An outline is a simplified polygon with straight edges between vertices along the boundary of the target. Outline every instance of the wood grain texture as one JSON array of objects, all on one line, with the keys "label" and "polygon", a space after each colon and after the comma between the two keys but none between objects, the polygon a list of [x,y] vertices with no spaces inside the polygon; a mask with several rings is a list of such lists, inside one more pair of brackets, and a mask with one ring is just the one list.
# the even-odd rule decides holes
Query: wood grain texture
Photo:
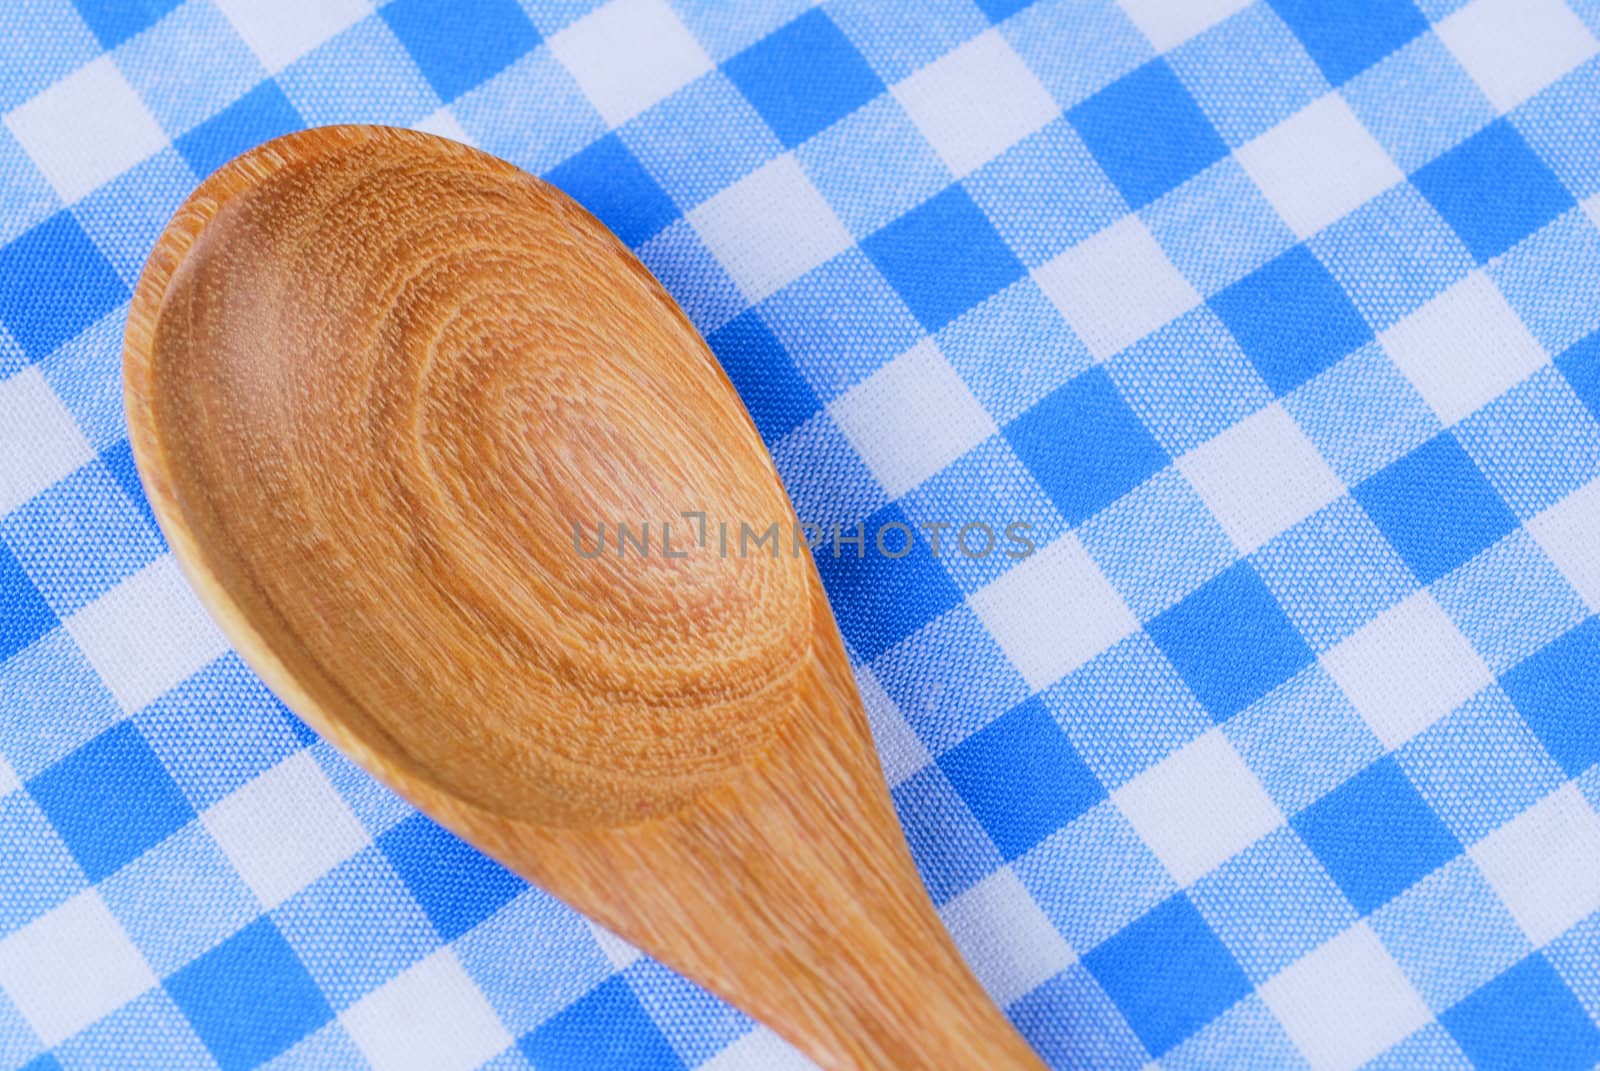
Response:
[{"label": "wood grain texture", "polygon": [[670,519],[689,509],[738,522],[794,521],[779,480],[731,385],[678,307],[628,251],[569,198],[506,163],[440,138],[381,127],[332,127],[291,135],[255,149],[210,177],[180,209],[155,249],[135,294],[125,342],[125,393],[134,452],[156,513],[180,563],[241,654],[300,716],[423,811],[605,926],[767,1022],[827,1068],[1042,1067],[979,988],[928,903],[899,830],[826,598],[808,555],[717,554],[714,543],[678,557],[576,553],[572,524]]}]

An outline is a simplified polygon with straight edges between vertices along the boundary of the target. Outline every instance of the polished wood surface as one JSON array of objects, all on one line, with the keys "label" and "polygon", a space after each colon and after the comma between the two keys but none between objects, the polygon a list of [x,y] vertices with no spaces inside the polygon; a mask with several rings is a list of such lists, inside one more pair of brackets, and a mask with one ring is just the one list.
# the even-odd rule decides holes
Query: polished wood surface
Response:
[{"label": "polished wood surface", "polygon": [[[777,475],[732,387],[682,312],[631,254],[571,199],[502,161],[434,136],[376,127],[332,127],[286,136],[250,152],[207,179],[169,223],[136,290],[125,342],[125,393],[134,452],[156,513],[181,565],[240,653],[299,715],[424,812],[641,948],[753,1013],[828,1068],[1038,1068],[1041,1064],[978,987],[927,901],[898,828],[834,621],[808,555],[720,552],[717,523],[795,523]],[[616,523],[652,525],[651,554],[615,546]],[[692,540],[691,510],[708,517],[705,545]],[[662,521],[674,524],[674,557],[661,552]],[[611,528],[607,550],[593,554],[597,523]]]}]

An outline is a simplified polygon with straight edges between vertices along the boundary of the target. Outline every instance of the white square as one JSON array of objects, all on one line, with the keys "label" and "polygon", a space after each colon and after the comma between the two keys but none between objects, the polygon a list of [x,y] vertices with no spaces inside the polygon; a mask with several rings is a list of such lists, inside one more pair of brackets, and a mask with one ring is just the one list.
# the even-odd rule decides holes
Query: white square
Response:
[{"label": "white square", "polygon": [[894,86],[892,93],[952,173],[958,177],[966,175],[1060,114],[1060,107],[996,30],[991,29],[959,46]]},{"label": "white square", "polygon": [[1345,487],[1282,405],[1275,403],[1260,410],[1179,458],[1176,464],[1240,551],[1248,554],[1343,494]]},{"label": "white square", "polygon": [[4,757],[0,755],[0,796],[4,796],[19,787],[21,783],[13,768]]},{"label": "white square", "polygon": [[1582,201],[1580,206],[1588,217],[1596,226],[1600,228],[1600,194],[1594,194]]},{"label": "white square", "polygon": [[227,642],[195,596],[169,554],[127,578],[65,622],[69,632],[125,712],[134,713],[230,648]]},{"label": "white square", "polygon": [[1117,789],[1111,797],[1139,835],[1180,885],[1187,886],[1283,824],[1284,817],[1219,729],[1212,729]]},{"label": "white square", "polygon": [[664,0],[612,0],[549,38],[550,49],[571,74],[600,115],[613,127],[624,123],[712,68],[712,61]]},{"label": "white square", "polygon": [[968,598],[969,604],[1032,691],[1038,691],[1083,664],[1137,629],[1139,624],[1076,537],[1070,533],[1032,554]]},{"label": "white square", "polygon": [[998,431],[997,426],[932,340],[926,339],[881,368],[831,403],[828,411],[891,498],[898,498]]},{"label": "white square", "polygon": [[720,1051],[708,1061],[700,1065],[698,1071],[816,1071],[816,1066],[802,1054],[765,1027],[757,1027]]},{"label": "white square", "polygon": [[1147,38],[1157,52],[1165,52],[1248,6],[1251,0],[1118,0],[1122,9]]},{"label": "white square", "polygon": [[851,246],[852,239],[830,207],[806,177],[793,156],[785,153],[690,211],[687,218],[748,300],[756,302]]},{"label": "white square", "polygon": [[1260,986],[1259,993],[1314,1071],[1349,1071],[1372,1059],[1429,1022],[1432,1015],[1374,932],[1363,921],[1332,939]]},{"label": "white square", "polygon": [[864,665],[855,668],[855,678],[872,733],[879,758],[887,783],[893,788],[930,763],[931,757],[896,705],[883,688],[870,668]]},{"label": "white square", "polygon": [[308,752],[302,751],[233,792],[202,815],[202,822],[263,906],[270,910],[367,844],[369,837]]},{"label": "white square", "polygon": [[490,1005],[450,949],[444,947],[368,995],[341,1015],[341,1022],[376,1071],[469,1071],[511,1046],[513,1040]]},{"label": "white square", "polygon": [[0,382],[0,514],[10,512],[93,459],[95,453],[36,365]]},{"label": "white square", "polygon": [[372,5],[366,0],[216,0],[217,6],[268,71],[275,73],[372,12]]},{"label": "white square", "polygon": [[48,1048],[54,1046],[157,984],[154,973],[93,889],[82,892],[0,940],[0,988]]},{"label": "white square", "polygon": [[1184,313],[1199,302],[1199,295],[1169,260],[1137,216],[1130,215],[1034,270],[1034,279],[1097,359],[1107,358]]},{"label": "white square", "polygon": [[160,126],[108,56],[104,54],[50,86],[4,116],[4,122],[64,203],[70,204],[162,149],[168,141]]},{"label": "white square", "polygon": [[1469,849],[1469,854],[1535,947],[1545,945],[1600,908],[1600,820],[1574,785],[1567,783]]},{"label": "white square", "polygon": [[1476,0],[1436,23],[1434,30],[1498,110],[1507,112],[1600,50],[1600,46],[1581,20],[1560,0]]},{"label": "white square", "polygon": [[1077,957],[1010,868],[1004,866],[947,903],[939,913],[965,960],[992,999],[1003,1008],[1074,963]]},{"label": "white square", "polygon": [[1321,662],[1386,748],[1397,748],[1470,698],[1493,679],[1488,668],[1429,593],[1423,589],[1390,608],[1322,656]]},{"label": "white square", "polygon": [[443,106],[412,125],[412,129],[442,137],[471,146],[476,146],[475,140],[461,125],[452,110],[447,106]]},{"label": "white square", "polygon": [[1236,151],[1235,156],[1284,221],[1300,237],[1310,236],[1405,178],[1337,92],[1330,92]]},{"label": "white square", "polygon": [[1487,275],[1476,270],[1379,336],[1386,352],[1446,425],[1453,425],[1532,373],[1545,363],[1548,357]]},{"label": "white square", "polygon": [[1600,515],[1600,478],[1580,488],[1527,522],[1526,526],[1543,551],[1592,610],[1600,611]]}]

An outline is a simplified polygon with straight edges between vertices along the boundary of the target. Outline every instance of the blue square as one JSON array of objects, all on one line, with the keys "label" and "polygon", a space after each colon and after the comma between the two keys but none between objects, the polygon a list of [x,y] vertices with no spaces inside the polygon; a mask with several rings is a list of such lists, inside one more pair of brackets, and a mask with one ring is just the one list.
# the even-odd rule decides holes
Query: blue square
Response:
[{"label": "blue square", "polygon": [[195,813],[147,743],[130,722],[123,722],[95,738],[28,782],[27,788],[56,828],[92,882],[99,882],[196,817]]},{"label": "blue square", "polygon": [[819,409],[820,403],[809,385],[800,375],[786,352],[754,309],[747,311],[708,336],[707,342],[739,394],[766,443],[771,447]]},{"label": "blue square", "polygon": [[176,140],[175,146],[197,176],[204,177],[246,150],[277,136],[300,129],[305,124],[275,81],[267,80],[225,109]]},{"label": "blue square", "polygon": [[1504,675],[1500,683],[1521,715],[1568,776],[1578,776],[1600,759],[1600,734],[1595,727],[1596,712],[1600,710],[1600,618],[1591,617]]},{"label": "blue square", "polygon": [[4,615],[0,617],[0,662],[4,662],[13,655],[29,646],[57,626],[57,618],[5,542],[0,542],[0,607],[4,607]]},{"label": "blue square", "polygon": [[1150,1052],[1158,1058],[1250,992],[1250,983],[1240,966],[1185,895],[1175,895],[1084,956],[1084,965],[1111,997]]},{"label": "blue square", "polygon": [[524,881],[423,815],[410,816],[380,836],[376,842],[446,942],[454,940],[497,911],[526,887]]},{"label": "blue square", "polygon": [[1315,658],[1310,648],[1290,622],[1257,572],[1246,562],[1241,561],[1147,624],[1148,632],[1216,722],[1222,723],[1289,679]]},{"label": "blue square", "polygon": [[1422,583],[1429,584],[1455,569],[1518,526],[1516,518],[1455,438],[1446,433],[1436,436],[1356,487],[1352,493]]},{"label": "blue square", "polygon": [[1292,29],[1332,84],[1338,86],[1428,29],[1427,19],[1410,0],[1269,0],[1274,10]]},{"label": "blue square", "polygon": [[1167,464],[1167,456],[1124,399],[1103,367],[1081,374],[1048,395],[1005,428],[1004,436],[1069,524],[1078,525],[1133,489]]},{"label": "blue square", "polygon": [[1139,209],[1226,155],[1229,149],[1165,61],[1157,59],[1133,71],[1069,111],[1067,116],[1101,166],[1133,208]]},{"label": "blue square", "polygon": [[1106,797],[1105,789],[1080,757],[1041,700],[1035,697],[1013,708],[938,758],[938,763],[1008,861],[1020,855]]},{"label": "blue square", "polygon": [[1291,823],[1355,907],[1364,915],[1385,903],[1461,852],[1461,844],[1430,808],[1392,757],[1382,758],[1294,817]]},{"label": "blue square", "polygon": [[1372,331],[1328,269],[1303,245],[1296,246],[1210,299],[1210,303],[1269,385],[1279,394],[1291,391],[1374,337]]},{"label": "blue square", "polygon": [[[859,532],[854,525],[841,525],[837,543],[831,528],[812,552],[842,632],[860,659],[870,662],[928,622],[961,602],[961,593],[933,555],[924,535],[913,526],[899,507],[893,504],[883,507],[861,522]],[[896,559],[878,554],[874,543],[881,532],[888,548],[899,551],[905,536],[895,525],[902,525],[916,536],[911,552]],[[865,548],[859,555],[855,546],[842,540],[862,534]]]},{"label": "blue square", "polygon": [[787,148],[797,146],[884,91],[884,85],[858,51],[822,9],[814,8],[727,61],[722,67],[726,75],[750,101]]},{"label": "blue square", "polygon": [[1356,922],[1356,913],[1308,848],[1292,830],[1280,827],[1197,881],[1189,897],[1255,983],[1262,982]]},{"label": "blue square", "polygon": [[1444,1013],[1439,1019],[1478,1068],[1487,1071],[1577,1071],[1593,1067],[1600,1058],[1600,1031],[1569,988],[1542,954],[1533,954]]},{"label": "blue square", "polygon": [[19,343],[30,360],[40,360],[128,298],[128,289],[70,212],[58,212],[0,249],[0,322]]},{"label": "blue square", "polygon": [[1555,364],[1594,417],[1600,421],[1600,331],[1596,331],[1577,342],[1555,359]]},{"label": "blue square", "polygon": [[930,764],[892,788],[891,797],[920,878],[934,904],[943,904],[1002,865],[999,851],[939,767]]},{"label": "blue square", "polygon": [[448,102],[493,76],[540,43],[540,35],[516,0],[395,0],[379,10],[381,15],[404,45],[442,100]]},{"label": "blue square", "polygon": [[683,1068],[683,1064],[623,977],[615,975],[520,1040],[519,1049],[538,1068],[606,1067],[622,1071],[666,1071]]},{"label": "blue square", "polygon": [[1460,236],[1480,264],[1499,255],[1575,204],[1571,195],[1510,123],[1502,118],[1412,174],[1412,182]]},{"label": "blue square", "polygon": [[935,331],[1026,273],[1023,266],[963,187],[953,186],[863,240],[860,245],[928,331]]},{"label": "blue square", "polygon": [[261,918],[166,980],[165,986],[224,1071],[246,1071],[273,1057],[333,1017],[333,1011],[298,958],[270,920]]},{"label": "blue square", "polygon": [[611,230],[626,245],[637,246],[657,233],[679,215],[677,208],[657,183],[616,135],[611,134],[599,140],[547,173],[545,179],[574,198]]},{"label": "blue square", "polygon": [[78,12],[93,31],[105,49],[109,50],[160,20],[165,14],[178,6],[179,0],[73,0]]}]

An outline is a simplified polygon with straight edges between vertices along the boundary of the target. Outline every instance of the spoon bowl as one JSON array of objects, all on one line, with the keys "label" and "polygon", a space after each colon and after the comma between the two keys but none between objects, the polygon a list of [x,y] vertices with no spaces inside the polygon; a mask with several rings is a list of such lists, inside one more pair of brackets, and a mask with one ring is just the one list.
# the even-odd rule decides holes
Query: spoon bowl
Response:
[{"label": "spoon bowl", "polygon": [[238,651],[303,719],[428,815],[643,949],[757,1015],[827,1068],[1041,1067],[964,966],[921,887],[893,814],[838,632],[779,479],[732,386],[679,308],[623,245],[568,197],[505,162],[443,138],[381,127],[331,127],[280,137],[221,168],[186,201],[157,244],[134,296],[125,343],[125,393],[133,450],[155,512],[180,564]]}]

